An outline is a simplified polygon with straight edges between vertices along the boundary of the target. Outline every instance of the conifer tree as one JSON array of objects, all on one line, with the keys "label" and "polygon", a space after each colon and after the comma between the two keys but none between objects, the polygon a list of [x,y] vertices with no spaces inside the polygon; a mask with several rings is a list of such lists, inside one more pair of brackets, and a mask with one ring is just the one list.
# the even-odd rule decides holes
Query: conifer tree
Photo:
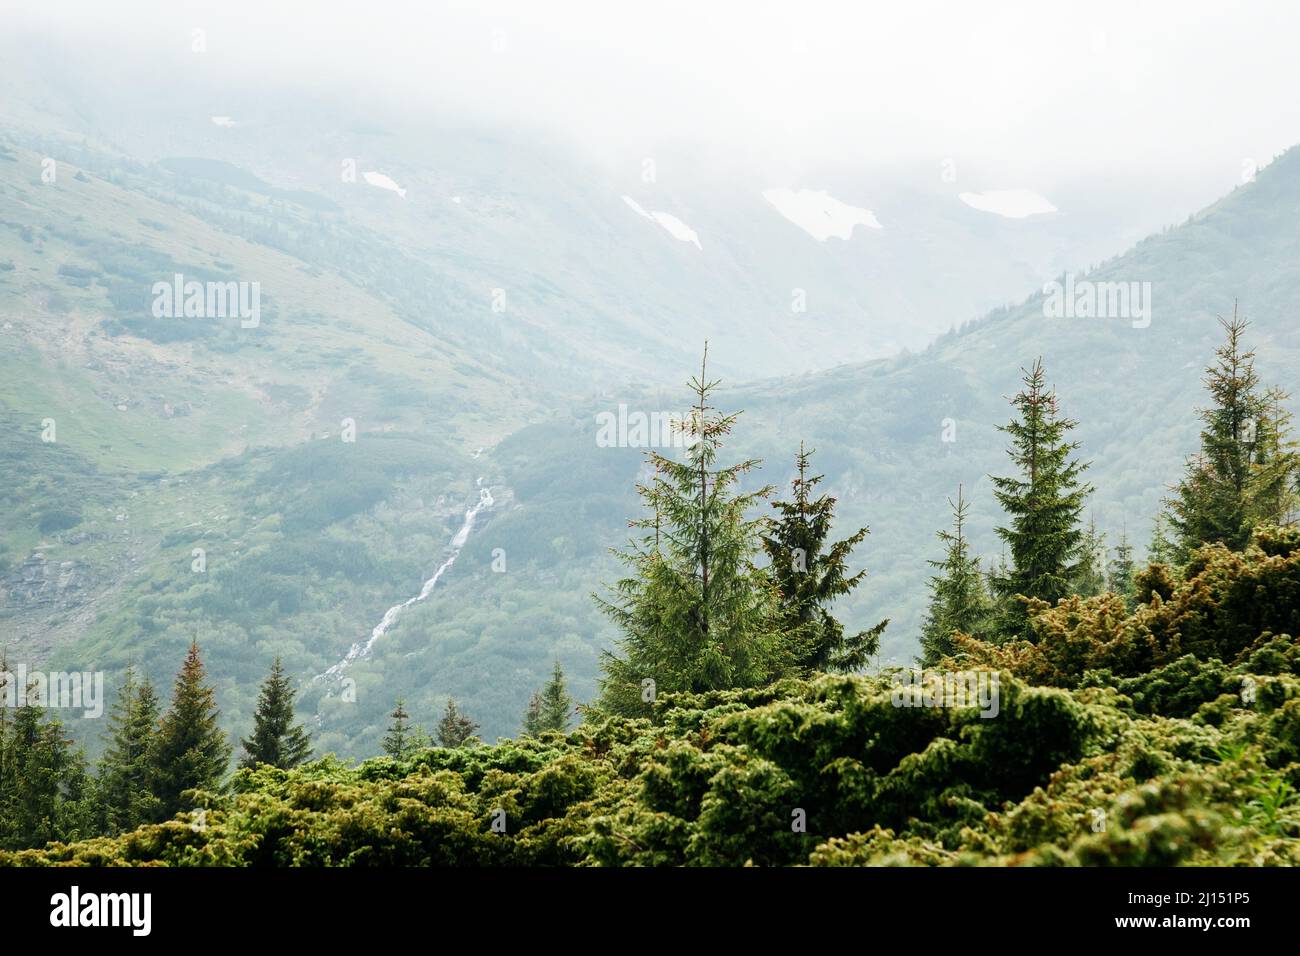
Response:
[{"label": "conifer tree", "polygon": [[1133,556],[1133,550],[1126,533],[1122,533],[1115,551],[1115,557],[1108,563],[1107,590],[1125,599],[1131,607],[1134,602],[1136,593],[1135,570],[1135,562]]},{"label": "conifer tree", "polygon": [[657,694],[672,691],[700,691],[762,685],[791,670],[797,652],[784,628],[776,589],[767,574],[755,565],[763,519],[749,517],[750,510],[771,493],[770,487],[744,493],[737,488],[743,476],[760,463],[755,458],[724,466],[718,464],[719,451],[739,414],[719,415],[709,402],[718,382],[707,378],[707,346],[701,372],[689,383],[696,400],[688,419],[680,424],[687,447],[682,462],[652,451],[648,456],[654,475],[637,489],[648,514],[629,523],[643,533],[618,555],[632,572],[613,586],[613,599],[596,598],[597,604],[623,632],[616,652],[603,655],[599,709],[613,713],[644,714]]},{"label": "conifer tree", "polygon": [[[472,741],[479,725],[459,711],[455,699],[449,698],[443,716],[439,722],[436,732],[439,745],[445,748],[452,749],[464,746]],[[543,708],[544,717],[546,712],[544,703]]]},{"label": "conifer tree", "polygon": [[281,659],[276,656],[269,675],[261,686],[255,717],[252,737],[241,741],[245,752],[240,765],[250,768],[265,764],[284,770],[290,769],[306,761],[310,755],[311,747],[308,735],[301,725],[295,725],[293,704],[295,693],[290,681],[283,669]]},{"label": "conifer tree", "polygon": [[1025,605],[1017,596],[1036,598],[1053,603],[1069,594],[1078,570],[1084,531],[1079,527],[1080,512],[1091,487],[1080,480],[1086,466],[1071,455],[1079,445],[1066,437],[1078,422],[1059,416],[1056,393],[1047,386],[1041,358],[1024,374],[1024,388],[1011,400],[1018,416],[1000,429],[1012,437],[1008,453],[1019,474],[1013,477],[993,477],[996,497],[1011,520],[1009,526],[995,529],[1011,550],[1010,572],[995,579],[995,592],[1001,603],[999,631],[1004,639],[1024,635],[1027,618]]},{"label": "conifer tree", "polygon": [[573,708],[573,702],[567,692],[565,680],[560,663],[555,661],[552,677],[541,691],[533,694],[524,721],[524,732],[530,735],[536,735],[546,731],[567,732]]},{"label": "conifer tree", "polygon": [[36,848],[55,840],[63,841],[90,836],[95,814],[94,800],[85,774],[83,754],[74,750],[59,721],[48,716],[45,705],[24,693],[9,725],[5,744],[4,779],[0,791],[0,847],[11,849]]},{"label": "conifer tree", "polygon": [[1094,520],[1090,520],[1080,544],[1080,555],[1073,589],[1075,594],[1084,597],[1093,597],[1104,593],[1107,588],[1107,552],[1104,533],[1099,531]]},{"label": "conifer tree", "polygon": [[395,759],[402,760],[407,758],[419,748],[415,733],[408,723],[409,715],[404,708],[404,700],[399,698],[390,716],[392,720],[382,743],[385,754]]},{"label": "conifer tree", "polygon": [[825,476],[808,474],[811,454],[801,442],[792,487],[792,500],[771,502],[780,515],[761,538],[780,597],[780,609],[787,633],[797,636],[800,651],[793,663],[802,670],[850,671],[861,667],[878,649],[887,620],[865,631],[846,636],[842,625],[829,611],[831,604],[857,587],[867,575],[865,569],[850,575],[847,565],[849,555],[870,531],[863,527],[844,540],[827,545],[837,499],[828,495],[812,498],[815,489]]},{"label": "conifer tree", "polygon": [[213,689],[207,685],[197,643],[193,641],[176,679],[171,707],[161,720],[150,760],[152,791],[159,800],[163,816],[168,818],[193,806],[184,791],[193,790],[221,791],[232,750],[218,724],[219,716]]},{"label": "conifer tree", "polygon": [[1234,309],[1231,320],[1219,320],[1226,336],[1203,380],[1210,397],[1210,406],[1201,410],[1200,450],[1188,460],[1185,473],[1168,502],[1169,520],[1176,534],[1175,558],[1180,565],[1186,562],[1192,551],[1203,544],[1219,542],[1237,552],[1245,548],[1255,524],[1287,522],[1293,512],[1298,460],[1289,433],[1290,417],[1284,407],[1285,393],[1275,389],[1262,391],[1254,365],[1254,352],[1247,349],[1243,338],[1249,323]]},{"label": "conifer tree", "polygon": [[969,507],[960,484],[957,501],[948,500],[953,516],[953,531],[941,530],[937,535],[945,548],[943,560],[927,562],[939,572],[929,580],[930,602],[923,621],[920,641],[922,649],[921,662],[923,667],[933,667],[943,659],[954,654],[953,633],[958,632],[980,637],[988,621],[991,605],[978,558],[971,554],[965,528]]},{"label": "conifer tree", "polygon": [[99,786],[105,814],[105,824],[110,833],[132,830],[141,824],[158,818],[160,811],[159,802],[150,791],[151,753],[158,727],[160,705],[151,682],[146,678],[137,682],[133,668],[127,667],[122,686],[110,717],[105,751],[98,768]]},{"label": "conifer tree", "polygon": [[1147,564],[1164,564],[1172,567],[1176,562],[1176,548],[1166,532],[1169,518],[1163,513],[1158,513],[1153,520],[1153,529],[1152,538],[1148,547]]}]

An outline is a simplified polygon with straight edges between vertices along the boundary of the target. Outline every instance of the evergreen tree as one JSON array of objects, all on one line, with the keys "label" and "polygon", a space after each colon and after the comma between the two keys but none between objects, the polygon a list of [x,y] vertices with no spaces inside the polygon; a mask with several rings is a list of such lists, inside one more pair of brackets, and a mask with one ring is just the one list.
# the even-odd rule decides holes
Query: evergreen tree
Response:
[{"label": "evergreen tree", "polygon": [[801,444],[796,460],[797,473],[792,483],[793,500],[772,502],[780,516],[761,538],[780,597],[780,609],[788,634],[797,635],[801,649],[793,664],[803,670],[851,671],[860,667],[879,649],[881,635],[889,621],[883,621],[869,629],[846,637],[842,624],[830,614],[829,606],[838,598],[850,593],[866,576],[865,569],[850,575],[846,564],[851,551],[868,535],[868,528],[862,528],[844,540],[827,546],[836,500],[830,496],[811,497],[822,475],[809,475],[810,452]]},{"label": "evergreen tree", "polygon": [[942,560],[927,562],[940,573],[930,578],[930,602],[922,624],[920,643],[922,648],[921,662],[924,667],[935,667],[943,658],[954,655],[953,635],[956,631],[979,637],[987,622],[991,606],[979,560],[970,553],[969,542],[964,531],[969,508],[960,484],[957,501],[947,500],[953,512],[953,531],[942,530],[937,533],[946,550]]},{"label": "evergreen tree", "polygon": [[146,678],[137,683],[132,667],[127,667],[121,690],[110,717],[105,751],[98,768],[100,794],[104,807],[106,828],[111,833],[133,830],[140,824],[159,818],[160,804],[150,791],[150,757],[158,725],[160,705],[151,682]]},{"label": "evergreen tree", "polygon": [[74,750],[59,721],[48,716],[44,704],[25,693],[7,728],[4,752],[3,779],[0,783],[0,848],[15,849],[42,847],[52,841],[67,841],[92,836],[97,807],[86,776],[83,753]]},{"label": "evergreen tree", "polygon": [[160,802],[162,815],[169,818],[193,805],[184,792],[191,790],[221,791],[232,750],[218,724],[219,716],[213,689],[206,685],[204,670],[196,641],[192,643],[175,683],[171,707],[161,720],[150,760],[152,791]]},{"label": "evergreen tree", "polygon": [[409,715],[404,708],[404,700],[399,698],[390,716],[392,721],[382,743],[384,751],[389,757],[400,760],[406,759],[420,748],[415,731],[408,725]]},{"label": "evergreen tree", "polygon": [[[440,746],[450,749],[458,748],[472,742],[479,725],[460,712],[454,699],[449,698],[445,711],[436,729],[437,739]],[[543,701],[543,717],[546,717],[546,707]]]},{"label": "evergreen tree", "polygon": [[1105,544],[1105,535],[1097,529],[1095,520],[1090,520],[1084,533],[1080,548],[1080,558],[1074,584],[1074,593],[1084,597],[1092,597],[1104,593],[1107,588],[1107,550]]},{"label": "evergreen tree", "polygon": [[1257,523],[1282,523],[1291,519],[1298,471],[1294,444],[1289,436],[1290,418],[1284,407],[1285,393],[1277,389],[1262,391],[1254,365],[1254,352],[1246,349],[1243,337],[1249,323],[1234,310],[1231,321],[1219,320],[1227,339],[1216,351],[1216,360],[1206,371],[1204,383],[1211,399],[1210,407],[1201,410],[1200,450],[1189,459],[1184,477],[1174,489],[1174,496],[1168,500],[1169,518],[1176,535],[1175,559],[1184,564],[1193,550],[1206,543],[1221,543],[1236,551],[1244,549]]},{"label": "evergreen tree", "polygon": [[1172,567],[1176,562],[1176,549],[1165,530],[1169,521],[1165,514],[1161,513],[1154,518],[1152,539],[1148,547],[1148,553],[1147,560],[1148,564],[1164,564]]},{"label": "evergreen tree", "polygon": [[679,424],[688,447],[682,462],[651,451],[648,457],[654,475],[637,488],[648,515],[629,524],[644,533],[618,555],[633,572],[615,584],[613,600],[595,599],[622,632],[618,653],[604,653],[599,708],[611,713],[643,714],[657,693],[759,686],[792,669],[798,651],[785,631],[776,589],[767,574],[755,566],[763,520],[747,517],[754,504],[770,495],[770,487],[746,493],[738,490],[740,479],[760,462],[753,459],[722,467],[717,456],[738,415],[718,415],[708,401],[718,382],[707,378],[707,346],[701,372],[689,384],[697,399],[687,421]]},{"label": "evergreen tree", "polygon": [[1004,639],[1024,634],[1027,610],[1018,596],[1037,598],[1053,603],[1069,594],[1078,572],[1083,539],[1079,518],[1085,500],[1092,488],[1079,480],[1087,465],[1071,457],[1078,444],[1065,438],[1078,422],[1059,416],[1055,392],[1047,387],[1041,358],[1025,373],[1023,390],[1011,400],[1019,416],[999,429],[1010,435],[1013,443],[1008,453],[1019,474],[1015,477],[993,477],[996,497],[1011,520],[1009,526],[995,529],[1011,550],[1011,570],[995,580],[995,592],[1001,603],[999,629]]},{"label": "evergreen tree", "polygon": [[1110,562],[1108,567],[1107,590],[1124,598],[1132,606],[1136,597],[1135,564],[1133,556],[1133,549],[1125,533],[1121,535],[1114,557]]},{"label": "evergreen tree", "polygon": [[293,703],[295,693],[278,657],[276,656],[269,675],[262,685],[254,718],[254,730],[251,738],[241,741],[245,752],[241,765],[250,768],[263,763],[286,771],[302,763],[310,757],[311,747],[308,735],[301,725],[295,725]]},{"label": "evergreen tree", "polygon": [[565,679],[559,662],[555,661],[552,677],[540,692],[533,694],[524,721],[524,732],[534,736],[546,731],[567,732],[573,708],[573,702],[567,692]]}]

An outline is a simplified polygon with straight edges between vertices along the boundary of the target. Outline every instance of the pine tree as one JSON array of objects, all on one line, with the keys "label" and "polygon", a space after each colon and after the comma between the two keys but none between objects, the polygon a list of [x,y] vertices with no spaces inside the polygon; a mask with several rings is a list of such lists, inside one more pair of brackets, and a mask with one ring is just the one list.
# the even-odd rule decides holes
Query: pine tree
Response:
[{"label": "pine tree", "polygon": [[755,458],[719,467],[718,453],[739,414],[718,415],[708,401],[719,382],[707,379],[707,346],[704,365],[689,385],[697,398],[687,421],[679,424],[688,447],[682,462],[651,451],[648,457],[654,476],[637,488],[648,515],[629,524],[644,533],[618,555],[632,572],[613,586],[613,600],[595,598],[599,607],[622,631],[617,653],[604,653],[599,708],[610,713],[644,714],[657,694],[674,691],[701,691],[761,685],[792,669],[796,651],[783,627],[777,591],[767,574],[755,566],[763,520],[747,517],[749,511],[772,492],[769,487],[746,493],[737,489],[741,478],[760,463]]},{"label": "pine tree", "polygon": [[1110,562],[1108,567],[1107,590],[1124,598],[1132,606],[1136,596],[1135,565],[1132,547],[1125,532],[1121,537],[1115,552],[1115,556]]},{"label": "pine tree", "polygon": [[121,690],[110,717],[105,751],[98,768],[100,794],[104,806],[106,827],[110,833],[132,830],[141,824],[159,818],[160,804],[150,791],[150,756],[158,726],[160,705],[151,682],[146,677],[137,684],[133,669],[128,667],[125,673]]},{"label": "pine tree", "polygon": [[241,765],[250,769],[264,763],[282,770],[290,769],[304,762],[310,755],[311,747],[308,735],[301,725],[295,725],[293,704],[295,693],[283,669],[281,659],[276,656],[269,675],[262,685],[254,718],[254,730],[251,738],[241,741],[245,752]]},{"label": "pine tree", "polygon": [[1105,544],[1105,535],[1097,529],[1095,520],[1090,520],[1084,533],[1080,547],[1080,557],[1074,581],[1074,593],[1084,597],[1093,597],[1104,593],[1107,588],[1107,550]]},{"label": "pine tree", "polygon": [[953,531],[942,530],[937,533],[946,551],[943,560],[927,562],[940,573],[930,579],[930,603],[923,621],[920,641],[922,649],[921,664],[925,667],[935,667],[943,658],[954,655],[953,633],[959,632],[979,637],[987,623],[991,606],[979,560],[971,554],[965,528],[969,507],[960,484],[957,501],[947,500],[953,512]]},{"label": "pine tree", "polygon": [[404,700],[399,698],[390,716],[392,721],[384,738],[382,744],[385,753],[394,759],[403,760],[412,755],[418,748],[415,734],[408,724],[409,716],[404,707]]},{"label": "pine tree", "polygon": [[859,668],[878,650],[887,619],[867,630],[846,637],[842,624],[830,614],[829,606],[838,598],[850,593],[866,576],[865,569],[850,575],[846,563],[851,552],[870,532],[863,527],[846,539],[827,546],[836,499],[827,495],[811,498],[815,488],[823,479],[822,475],[809,476],[810,451],[806,451],[802,442],[796,460],[797,473],[792,483],[793,500],[772,502],[780,516],[761,538],[780,597],[780,609],[788,634],[797,635],[801,648],[793,663],[805,671],[827,670],[845,672]]},{"label": "pine tree", "polygon": [[169,818],[194,805],[184,792],[191,790],[221,791],[232,750],[218,724],[219,716],[213,689],[206,685],[204,670],[196,641],[192,643],[184,663],[176,679],[171,707],[161,720],[150,761],[152,790],[160,802],[163,816]]},{"label": "pine tree", "polygon": [[1211,398],[1210,407],[1201,410],[1200,450],[1188,460],[1185,475],[1174,489],[1174,496],[1167,501],[1170,522],[1176,533],[1175,559],[1184,564],[1193,550],[1206,543],[1221,543],[1237,552],[1245,548],[1255,524],[1288,522],[1294,507],[1298,460],[1289,433],[1290,417],[1284,408],[1285,393],[1275,389],[1262,391],[1254,365],[1254,352],[1245,348],[1244,335],[1249,323],[1234,310],[1232,320],[1219,320],[1227,339],[1216,351],[1216,362],[1206,369],[1205,386]]},{"label": "pine tree", "polygon": [[[439,745],[445,748],[452,749],[464,746],[472,741],[479,725],[460,712],[454,699],[449,698],[443,716],[439,722],[436,732]],[[543,718],[547,715],[544,701],[543,706]]]},{"label": "pine tree", "polygon": [[556,660],[552,676],[541,692],[533,694],[524,721],[524,732],[534,736],[546,731],[567,732],[573,708],[573,702],[567,692],[565,680],[560,663]]},{"label": "pine tree", "polygon": [[1001,603],[999,631],[1004,638],[1023,635],[1027,621],[1026,608],[1018,596],[1037,598],[1053,603],[1069,594],[1078,570],[1083,534],[1078,524],[1084,501],[1093,488],[1079,480],[1087,465],[1071,457],[1078,444],[1065,439],[1078,422],[1059,416],[1055,392],[1048,389],[1041,358],[1024,374],[1024,389],[1011,400],[1019,416],[1000,429],[1011,436],[1013,446],[1007,451],[1020,476],[993,478],[996,497],[1011,520],[1010,526],[995,529],[1011,550],[1011,571],[995,580],[995,592]]}]

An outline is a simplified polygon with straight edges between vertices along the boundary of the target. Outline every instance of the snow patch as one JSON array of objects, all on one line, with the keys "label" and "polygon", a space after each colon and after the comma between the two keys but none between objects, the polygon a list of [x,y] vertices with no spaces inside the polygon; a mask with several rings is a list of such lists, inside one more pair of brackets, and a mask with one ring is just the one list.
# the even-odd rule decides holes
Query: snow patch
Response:
[{"label": "snow patch", "polygon": [[1025,189],[1015,189],[974,193],[961,193],[959,197],[963,202],[975,209],[1014,219],[1026,218],[1030,216],[1058,212],[1057,208],[1047,199],[1034,191]]},{"label": "snow patch", "polygon": [[855,226],[860,225],[879,230],[883,228],[872,211],[848,205],[831,196],[827,192],[804,189],[773,188],[764,191],[762,195],[785,217],[818,240],[823,242],[832,237],[847,240],[851,238]]},{"label": "snow patch", "polygon": [[397,193],[400,197],[405,198],[407,190],[401,187],[390,177],[382,173],[375,171],[367,171],[362,176],[369,185]]},{"label": "snow patch", "polygon": [[226,116],[211,116],[211,122],[215,125],[225,128],[231,128],[238,125],[232,117]]},{"label": "snow patch", "polygon": [[696,231],[677,218],[668,213],[660,211],[647,211],[629,196],[623,195],[622,200],[638,214],[645,218],[658,223],[675,238],[681,241],[693,243],[702,250]]}]

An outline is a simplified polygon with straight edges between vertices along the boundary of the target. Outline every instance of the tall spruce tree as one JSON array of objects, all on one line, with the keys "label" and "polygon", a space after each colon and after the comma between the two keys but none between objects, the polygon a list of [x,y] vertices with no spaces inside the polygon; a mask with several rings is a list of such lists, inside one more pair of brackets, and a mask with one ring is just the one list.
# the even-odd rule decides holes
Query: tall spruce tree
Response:
[{"label": "tall spruce tree", "polygon": [[293,703],[295,694],[280,658],[276,656],[269,675],[261,686],[252,736],[241,741],[245,752],[240,764],[248,769],[263,763],[284,770],[291,769],[307,760],[311,752],[311,744],[307,733],[301,725],[295,724]]},{"label": "tall spruce tree", "polygon": [[978,557],[971,554],[965,530],[969,507],[960,484],[957,501],[948,500],[953,516],[953,530],[941,530],[937,534],[945,549],[944,559],[927,561],[938,573],[930,578],[930,602],[922,624],[920,643],[922,648],[921,662],[923,667],[932,667],[956,652],[953,633],[960,632],[977,637],[981,636],[988,622],[991,604]]},{"label": "tall spruce tree", "polygon": [[610,713],[643,714],[659,692],[698,691],[762,685],[792,669],[797,652],[784,628],[777,591],[767,573],[754,565],[764,519],[749,517],[752,508],[771,493],[770,487],[744,493],[737,488],[743,476],[760,463],[755,458],[720,467],[717,455],[739,414],[719,415],[709,401],[719,382],[707,378],[707,346],[700,374],[689,383],[696,400],[687,420],[679,424],[687,447],[682,462],[652,451],[647,458],[654,475],[637,488],[648,514],[629,523],[643,533],[618,555],[632,572],[614,585],[612,599],[594,598],[622,632],[617,652],[603,655],[599,709]]},{"label": "tall spruce tree", "polygon": [[127,831],[158,818],[162,807],[150,791],[151,753],[158,728],[160,705],[155,690],[147,677],[137,682],[133,668],[127,667],[122,686],[110,717],[105,750],[98,767],[99,786],[107,830],[111,833]]},{"label": "tall spruce tree", "polygon": [[1162,564],[1173,566],[1176,562],[1176,547],[1169,537],[1167,530],[1169,518],[1163,513],[1158,513],[1153,520],[1153,529],[1151,541],[1148,547],[1147,564]]},{"label": "tall spruce tree", "polygon": [[1262,390],[1254,365],[1254,352],[1246,348],[1244,338],[1249,323],[1234,308],[1231,320],[1218,320],[1226,335],[1203,379],[1211,404],[1199,412],[1202,425],[1199,451],[1188,460],[1184,476],[1167,502],[1170,523],[1175,531],[1175,560],[1184,564],[1193,550],[1206,543],[1221,543],[1234,551],[1244,549],[1256,524],[1290,521],[1295,498],[1297,459],[1289,432],[1290,416],[1284,409],[1285,393],[1276,389]]},{"label": "tall spruce tree", "polygon": [[232,750],[220,727],[214,690],[207,685],[197,642],[192,643],[176,679],[171,706],[161,721],[150,759],[151,789],[160,802],[163,816],[169,818],[183,810],[192,809],[193,803],[184,795],[187,790],[221,791]]},{"label": "tall spruce tree", "polygon": [[449,698],[443,715],[436,729],[437,739],[440,746],[449,749],[459,748],[472,742],[479,725],[460,711],[454,699]]},{"label": "tall spruce tree", "polygon": [[865,569],[850,575],[847,564],[851,552],[870,532],[864,527],[839,542],[826,544],[833,520],[836,498],[826,495],[813,498],[815,489],[825,476],[808,474],[812,452],[800,444],[791,500],[771,502],[780,515],[761,538],[780,597],[780,609],[787,634],[796,635],[799,652],[793,664],[801,670],[851,671],[860,667],[877,651],[888,619],[869,629],[845,636],[843,625],[829,612],[833,602],[856,588],[867,575]]},{"label": "tall spruce tree", "polygon": [[1078,572],[1084,533],[1078,522],[1085,501],[1092,488],[1080,479],[1087,466],[1072,456],[1078,445],[1065,437],[1078,423],[1059,414],[1056,393],[1048,387],[1041,358],[1024,374],[1022,390],[1011,400],[1018,416],[1000,429],[1012,437],[1008,453],[1019,474],[1013,477],[993,477],[996,497],[1011,520],[1009,525],[995,529],[1010,549],[1011,565],[1008,573],[995,578],[995,594],[1000,600],[998,631],[1004,639],[1026,635],[1027,611],[1019,596],[1041,599],[1053,603],[1069,594]]},{"label": "tall spruce tree", "polygon": [[33,687],[25,691],[8,727],[4,751],[4,772],[0,787],[0,849],[40,848],[52,841],[68,841],[91,836],[98,813],[85,771],[84,754],[74,751],[61,723],[48,715],[44,702],[35,699]]}]

